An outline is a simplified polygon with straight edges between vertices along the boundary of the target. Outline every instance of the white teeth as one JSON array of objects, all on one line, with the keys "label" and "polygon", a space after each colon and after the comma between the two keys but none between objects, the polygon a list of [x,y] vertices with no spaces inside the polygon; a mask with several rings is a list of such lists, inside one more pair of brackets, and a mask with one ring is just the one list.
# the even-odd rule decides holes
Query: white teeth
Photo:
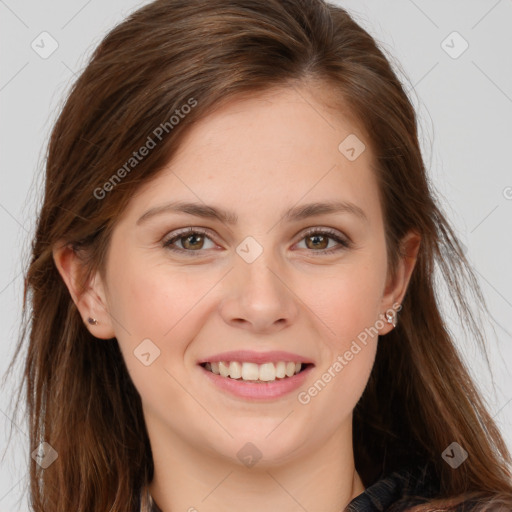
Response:
[{"label": "white teeth", "polygon": [[219,362],[219,371],[221,376],[224,377],[228,377],[229,375],[229,365],[225,362]]},{"label": "white teeth", "polygon": [[281,361],[274,364],[270,362],[259,365],[255,363],[234,361],[228,362],[222,361],[220,362],[206,363],[205,368],[215,374],[234,379],[239,379],[247,381],[256,381],[267,382],[288,377],[292,377],[294,374],[299,373],[302,367],[302,363],[288,362]]},{"label": "white teeth", "polygon": [[234,361],[229,364],[229,376],[232,378],[237,379],[242,377],[242,364],[236,361]]},{"label": "white teeth", "polygon": [[275,367],[273,363],[264,363],[266,364],[262,364],[259,368],[259,380],[266,381],[272,381],[276,379],[276,371]]},{"label": "white teeth", "polygon": [[259,376],[259,368],[257,364],[253,363],[242,363],[242,372],[241,376],[243,380],[258,380]]},{"label": "white teeth", "polygon": [[284,378],[286,374],[286,363],[284,362],[278,362],[276,365],[276,377],[279,378]]},{"label": "white teeth", "polygon": [[289,377],[293,376],[295,372],[295,363],[291,362],[287,362],[289,363],[286,363],[286,375]]}]

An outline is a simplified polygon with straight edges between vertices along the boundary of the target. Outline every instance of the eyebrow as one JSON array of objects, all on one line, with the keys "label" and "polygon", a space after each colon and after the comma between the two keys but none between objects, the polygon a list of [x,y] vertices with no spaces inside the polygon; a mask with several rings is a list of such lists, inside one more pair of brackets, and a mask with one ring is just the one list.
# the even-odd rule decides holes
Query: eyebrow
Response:
[{"label": "eyebrow", "polygon": [[[154,207],[147,211],[137,220],[136,224],[138,225],[157,215],[170,212],[179,213],[183,213],[203,218],[216,219],[231,226],[237,223],[238,217],[234,212],[199,203],[177,201]],[[282,216],[282,220],[290,222],[302,220],[311,217],[323,214],[342,213],[347,213],[352,214],[367,222],[368,219],[364,211],[358,206],[353,203],[346,201],[339,202],[317,202],[296,206],[286,211]]]}]

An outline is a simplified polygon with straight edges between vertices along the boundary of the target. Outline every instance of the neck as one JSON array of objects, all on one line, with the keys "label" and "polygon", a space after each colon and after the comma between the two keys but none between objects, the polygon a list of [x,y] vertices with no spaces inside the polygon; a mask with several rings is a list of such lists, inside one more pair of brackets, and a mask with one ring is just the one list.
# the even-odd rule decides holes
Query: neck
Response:
[{"label": "neck", "polygon": [[186,511],[195,512],[226,512],[241,508],[246,512],[254,512],[271,509],[289,512],[300,510],[312,510],[326,512],[337,512],[344,509],[351,500],[364,491],[363,483],[355,470],[352,447],[352,417],[333,435],[317,444],[310,442],[307,451],[299,447],[294,453],[301,453],[295,457],[289,455],[285,461],[266,460],[264,447],[261,441],[255,445],[262,447],[263,457],[251,467],[244,466],[239,460],[220,456],[210,449],[198,449],[156,422],[147,421],[154,462],[154,477],[147,489],[162,512]]}]

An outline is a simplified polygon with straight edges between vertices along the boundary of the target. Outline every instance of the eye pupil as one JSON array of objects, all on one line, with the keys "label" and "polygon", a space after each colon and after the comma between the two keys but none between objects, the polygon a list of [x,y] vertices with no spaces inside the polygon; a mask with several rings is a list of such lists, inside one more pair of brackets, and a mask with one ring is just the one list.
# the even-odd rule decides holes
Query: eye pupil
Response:
[{"label": "eye pupil", "polygon": [[[202,245],[203,239],[203,235],[192,234],[182,238],[182,240],[188,241],[188,240],[192,239],[192,240],[196,239],[196,242],[192,242],[191,244],[188,244],[188,242],[183,243],[183,246],[187,249],[200,248],[202,247],[196,247],[197,244]],[[197,241],[198,239],[199,241],[198,243]]]},{"label": "eye pupil", "polygon": [[[305,239],[308,240],[306,241],[315,240],[312,247],[310,247],[308,241],[307,244],[309,248],[324,249],[327,247],[328,243],[328,237],[321,235],[311,235]],[[317,244],[318,240],[320,240],[324,242],[321,246]]]}]

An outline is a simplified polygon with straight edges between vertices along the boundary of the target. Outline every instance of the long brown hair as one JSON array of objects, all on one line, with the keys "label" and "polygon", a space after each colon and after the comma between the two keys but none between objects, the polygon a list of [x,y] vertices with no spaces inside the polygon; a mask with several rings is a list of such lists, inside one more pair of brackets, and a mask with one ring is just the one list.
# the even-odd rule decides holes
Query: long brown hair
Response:
[{"label": "long brown hair", "polygon": [[[153,478],[153,462],[139,395],[130,378],[116,339],[98,341],[87,329],[52,259],[52,249],[63,240],[84,258],[83,284],[94,271],[102,269],[115,222],[139,186],[151,179],[169,162],[188,129],[221,104],[237,96],[257,94],[271,88],[324,83],[362,126],[377,163],[376,171],[384,215],[389,266],[392,272],[400,255],[400,241],[410,229],[421,235],[420,253],[402,304],[398,326],[380,343],[370,380],[354,412],[354,452],[356,468],[367,487],[379,476],[421,461],[430,461],[441,486],[437,501],[421,505],[418,510],[448,510],[448,505],[473,497],[481,509],[512,510],[511,455],[457,351],[441,312],[435,274],[441,272],[462,320],[486,352],[480,329],[465,293],[469,289],[485,308],[480,289],[456,236],[439,207],[432,186],[428,180],[418,141],[416,114],[406,92],[376,41],[341,8],[316,0],[159,0],[140,8],[105,36],[72,88],[52,131],[47,154],[44,196],[25,279],[22,332],[16,353],[21,353],[28,334],[23,384],[28,411],[31,453],[44,440],[58,452],[58,458],[47,470],[30,461],[30,496],[34,511],[125,512],[137,507],[139,489]],[[468,452],[469,460],[454,471],[440,455],[454,441]],[[144,158],[131,163],[132,153],[148,143],[148,136],[155,144]]]}]

